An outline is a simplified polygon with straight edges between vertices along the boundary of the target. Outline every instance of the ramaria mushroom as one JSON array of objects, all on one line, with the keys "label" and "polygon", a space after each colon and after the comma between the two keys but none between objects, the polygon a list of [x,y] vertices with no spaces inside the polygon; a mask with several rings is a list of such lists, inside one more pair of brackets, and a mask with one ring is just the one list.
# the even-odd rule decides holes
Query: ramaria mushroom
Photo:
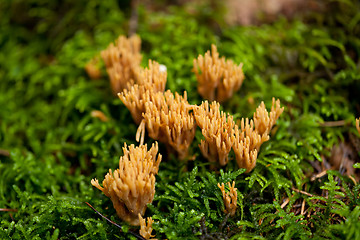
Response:
[{"label": "ramaria mushroom", "polygon": [[130,112],[132,116],[132,117],[136,124],[140,124],[142,119],[143,119],[142,114],[145,110],[145,102],[151,101],[150,100],[150,99],[154,94],[152,90],[143,85],[134,84],[134,85],[128,87],[128,89],[124,89],[123,92],[119,93],[118,92],[118,96]]},{"label": "ramaria mushroom", "polygon": [[[118,96],[130,112],[136,124],[140,124],[142,119],[143,119],[142,115],[145,111],[145,102],[158,102],[159,98],[157,92],[164,92],[166,83],[167,72],[160,71],[160,65],[155,61],[149,60],[149,67],[144,69],[140,69],[136,75],[136,79],[137,84],[130,85],[120,93],[118,93]],[[163,104],[162,102],[158,104]]]},{"label": "ramaria mushroom", "polygon": [[244,76],[242,68],[242,63],[237,65],[231,60],[225,60],[225,57],[219,58],[219,54],[215,45],[213,43],[211,46],[211,54],[208,50],[204,56],[200,55],[193,62],[193,71],[197,77],[198,85],[198,91],[201,96],[206,99],[210,101],[214,101],[223,102],[230,98],[235,92],[239,90],[241,86],[244,79]]},{"label": "ramaria mushroom", "polygon": [[262,143],[269,140],[269,135],[270,131],[285,108],[280,108],[280,101],[273,99],[271,111],[268,113],[263,102],[260,105],[256,110],[253,120],[246,119],[242,118],[240,127],[234,123],[232,116],[221,111],[220,110],[220,104],[216,102],[210,104],[206,101],[202,103],[199,107],[194,107],[194,113],[197,125],[202,129],[202,133],[206,140],[201,140],[200,149],[204,157],[208,159],[211,162],[219,162],[221,166],[227,165],[229,152],[233,149],[237,163],[240,168],[245,168],[249,172],[255,167],[256,163],[257,155]]},{"label": "ramaria mushroom", "polygon": [[201,128],[203,136],[205,137],[205,140],[201,140],[200,149],[204,157],[208,159],[211,162],[219,162],[221,166],[227,165],[228,159],[228,155],[231,150],[234,140],[233,135],[235,123],[232,116],[221,111],[220,110],[220,104],[214,101],[209,105],[208,101],[204,101],[199,107],[194,107],[194,113],[197,125]]},{"label": "ramaria mushroom", "polygon": [[359,118],[357,119],[356,120],[356,127],[359,134],[360,134],[360,125],[359,121],[360,123],[360,118]]},{"label": "ramaria mushroom", "polygon": [[152,223],[154,222],[152,218],[150,217],[147,218],[147,223],[146,223],[144,218],[139,214],[138,214],[140,225],[140,229],[139,231],[140,235],[146,239],[149,239],[155,236],[156,235],[151,235],[152,230]]},{"label": "ramaria mushroom", "polygon": [[253,116],[254,123],[256,131],[261,135],[270,133],[270,131],[275,124],[277,120],[282,113],[284,109],[284,107],[280,108],[280,102],[279,98],[276,102],[274,97],[272,100],[272,105],[270,113],[267,112],[264,102],[261,102],[260,106],[256,109],[256,111]]},{"label": "ramaria mushroom", "polygon": [[141,69],[137,72],[136,79],[136,83],[140,85],[143,85],[150,89],[151,88],[155,92],[163,92],[165,91],[165,87],[167,80],[167,70],[163,71],[160,67],[165,65],[161,65],[155,61],[149,59],[148,63],[148,67],[149,68]]},{"label": "ramaria mushroom", "polygon": [[232,146],[239,169],[240,168],[246,168],[248,173],[255,167],[258,151],[262,143],[269,139],[268,135],[263,135],[263,138],[254,130],[253,125],[253,121],[246,120],[242,119],[241,124],[241,129],[237,126],[235,127],[234,142],[233,146]]},{"label": "ramaria mushroom", "polygon": [[137,72],[139,71],[140,65],[142,58],[140,51],[141,47],[141,38],[135,35],[127,39],[125,36],[120,36],[115,42],[115,44],[111,43],[107,48],[101,52],[101,56],[105,63],[106,69],[108,74],[110,78],[111,87],[114,94],[116,94],[120,92],[127,87],[129,82],[135,80]]},{"label": "ramaria mushroom", "polygon": [[147,145],[142,145],[138,147],[131,145],[127,148],[126,142],[123,148],[124,155],[119,159],[119,169],[116,169],[114,172],[110,169],[102,183],[104,187],[101,187],[97,179],[92,179],[91,184],[103,192],[106,196],[110,198],[118,216],[123,220],[132,225],[140,225],[138,214],[144,215],[147,205],[153,201],[155,190],[155,175],[158,171],[162,156],[158,152],[158,146],[157,142],[147,151]]},{"label": "ramaria mushroom", "polygon": [[229,192],[225,192],[225,187],[223,182],[220,186],[220,183],[217,185],[220,189],[222,193],[223,197],[223,201],[225,206],[225,212],[230,214],[230,216],[234,216],[236,212],[237,206],[237,188],[235,188],[235,181],[233,181],[231,186],[230,182],[227,183],[229,188]]},{"label": "ramaria mushroom", "polygon": [[263,143],[269,140],[269,135],[270,131],[283,111],[285,109],[280,107],[280,100],[275,101],[273,97],[271,110],[269,114],[265,107],[265,105],[262,101],[254,114],[253,120],[245,119],[241,119],[241,129],[237,126],[235,127],[234,142],[233,148],[235,155],[236,160],[239,168],[245,168],[249,173],[255,166],[258,152],[262,144]]},{"label": "ramaria mushroom", "polygon": [[173,94],[169,89],[162,96],[159,92],[153,99],[153,101],[145,102],[145,112],[143,113],[144,123],[149,136],[154,139],[164,143],[170,152],[175,152],[180,159],[185,159],[188,154],[189,147],[192,142],[195,135],[196,123],[193,114],[189,112],[190,110],[190,106],[187,100],[187,94],[185,90],[183,97],[177,93]]}]

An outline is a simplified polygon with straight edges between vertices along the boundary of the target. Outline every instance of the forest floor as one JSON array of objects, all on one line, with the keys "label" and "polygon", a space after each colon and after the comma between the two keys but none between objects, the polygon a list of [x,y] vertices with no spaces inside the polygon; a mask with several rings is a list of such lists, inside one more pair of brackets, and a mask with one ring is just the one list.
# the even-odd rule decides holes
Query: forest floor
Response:
[{"label": "forest floor", "polygon": [[[355,127],[355,119],[360,116],[360,2],[344,0],[325,1],[293,1],[296,5],[289,5],[289,1],[277,1],[278,5],[254,0],[255,7],[244,0],[242,8],[230,0],[223,4],[219,1],[158,1],[139,3],[135,1],[99,1],[95,0],[63,1],[17,0],[0,3],[0,158],[0,239],[134,239],[133,233],[138,233],[139,227],[131,226],[117,216],[111,200],[90,184],[91,179],[96,178],[101,182],[108,171],[118,168],[123,145],[138,144],[135,140],[137,127],[129,111],[118,97],[113,94],[104,63],[100,60],[97,66],[100,71],[99,79],[91,79],[84,68],[92,58],[100,59],[100,52],[121,35],[136,33],[141,39],[142,66],[146,67],[150,58],[167,67],[166,89],[180,93],[187,91],[189,104],[198,105],[204,100],[197,91],[197,80],[193,70],[193,60],[216,44],[219,54],[243,66],[245,79],[240,89],[228,100],[222,103],[221,110],[232,115],[237,124],[241,118],[252,118],[256,108],[263,101],[269,110],[273,97],[280,100],[284,110],[270,134],[270,139],[259,148],[255,169],[247,173],[236,164],[234,151],[230,151],[228,164],[224,166],[212,165],[201,153],[199,145],[204,138],[200,129],[196,129],[194,141],[190,145],[188,158],[181,161],[173,154],[168,153],[165,144],[159,143],[159,151],[163,157],[156,180],[154,200],[148,206],[144,216],[154,219],[152,234],[159,239],[360,239],[360,175],[359,170],[360,134]],[[236,210],[234,216],[227,215],[221,191],[216,184],[234,182],[237,189]],[[105,216],[120,225],[122,229],[104,220],[86,202]],[[145,135],[145,143],[151,144],[155,141]],[[248,16],[240,14],[246,8]]]}]

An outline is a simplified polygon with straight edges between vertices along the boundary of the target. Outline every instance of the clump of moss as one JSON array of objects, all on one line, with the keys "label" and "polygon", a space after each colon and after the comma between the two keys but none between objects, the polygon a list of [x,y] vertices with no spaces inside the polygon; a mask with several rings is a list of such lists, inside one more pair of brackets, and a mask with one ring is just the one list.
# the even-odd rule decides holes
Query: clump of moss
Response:
[{"label": "clump of moss", "polygon": [[[270,105],[273,97],[280,99],[286,109],[271,133],[272,138],[261,146],[256,167],[247,174],[232,161],[217,171],[212,171],[207,160],[202,156],[198,146],[203,138],[198,129],[189,151],[197,161],[178,161],[177,157],[165,154],[157,176],[156,193],[145,216],[153,218],[152,233],[158,238],[178,239],[217,238],[343,238],[358,239],[359,199],[358,168],[353,169],[354,175],[347,176],[344,164],[331,170],[333,158],[339,160],[330,150],[335,146],[340,146],[349,153],[342,161],[358,162],[358,136],[353,119],[359,116],[359,44],[358,3],[346,1],[333,1],[327,5],[326,14],[315,13],[289,21],[281,18],[270,25],[228,27],[221,25],[221,16],[208,16],[212,9],[190,13],[180,6],[164,7],[163,11],[152,11],[140,6],[138,10],[138,33],[142,39],[143,59],[142,66],[146,65],[146,59],[154,59],[167,67],[167,88],[174,92],[187,91],[190,104],[200,104],[203,98],[196,92],[197,80],[191,71],[194,56],[204,53],[213,43],[217,43],[219,54],[243,64],[243,70],[246,78],[239,92],[221,106],[221,110],[233,114],[235,123],[241,117],[250,117],[260,102]],[[65,2],[16,1],[1,3],[0,62],[0,190],[0,239],[41,238],[66,239],[70,238],[129,239],[128,231],[139,231],[118,218],[110,200],[100,192],[89,187],[90,180],[103,174],[118,164],[124,143],[135,144],[136,125],[119,99],[114,98],[102,62],[98,66],[102,74],[99,79],[90,80],[84,69],[85,65],[120,34],[126,34],[131,7],[129,1],[87,1]],[[237,209],[233,217],[227,217],[221,191],[216,185],[234,181],[237,189]],[[98,217],[84,202],[88,202],[113,221],[122,225],[122,231]],[[219,24],[207,25],[209,18],[219,20]],[[100,111],[107,121],[93,115],[94,111]],[[159,145],[159,151],[164,152],[165,145]],[[229,158],[235,158],[234,152],[230,152]]]}]

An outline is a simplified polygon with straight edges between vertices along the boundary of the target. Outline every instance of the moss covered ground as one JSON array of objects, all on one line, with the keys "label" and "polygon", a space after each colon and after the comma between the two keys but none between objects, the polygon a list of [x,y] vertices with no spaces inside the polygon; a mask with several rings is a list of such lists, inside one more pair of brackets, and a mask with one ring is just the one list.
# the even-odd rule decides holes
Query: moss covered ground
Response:
[{"label": "moss covered ground", "polygon": [[[220,6],[209,5],[190,12],[180,5],[171,5],[169,1],[156,1],[155,7],[151,10],[141,4],[138,8],[138,24],[136,32],[142,39],[143,67],[151,58],[166,66],[168,73],[167,89],[180,92],[187,90],[190,103],[200,104],[202,100],[196,90],[196,78],[191,71],[194,58],[210,49],[212,43],[216,44],[221,55],[243,64],[246,78],[238,93],[222,105],[222,109],[234,115],[235,119],[250,117],[262,100],[270,107],[272,97],[279,98],[285,109],[271,135],[271,140],[262,145],[255,170],[245,174],[232,160],[223,168],[211,169],[198,148],[202,136],[199,128],[190,150],[195,161],[180,161],[171,155],[167,156],[165,146],[159,145],[164,158],[158,173],[154,202],[149,205],[145,215],[154,218],[153,231],[157,239],[360,239],[360,205],[359,164],[360,136],[355,129],[355,119],[360,113],[360,4],[356,0],[326,1],[324,12],[312,12],[290,19],[280,17],[274,21],[251,26],[228,26],[223,17],[226,11]],[[84,69],[85,64],[120,35],[128,33],[131,14],[131,1],[100,1],[94,0],[64,1],[0,1],[0,239],[131,239],[130,231],[138,232],[138,228],[129,226],[117,217],[110,200],[90,184],[92,177],[102,179],[108,170],[117,168],[124,143],[135,143],[136,124],[132,121],[130,113],[117,97],[113,97],[103,64],[101,79],[91,81]],[[238,189],[238,208],[234,218],[225,215],[221,192],[216,183],[235,181]],[[122,230],[108,223],[84,203],[89,203],[106,216],[122,226]],[[106,123],[90,115],[93,110],[101,110],[109,119]],[[153,141],[146,138],[147,144]]]}]

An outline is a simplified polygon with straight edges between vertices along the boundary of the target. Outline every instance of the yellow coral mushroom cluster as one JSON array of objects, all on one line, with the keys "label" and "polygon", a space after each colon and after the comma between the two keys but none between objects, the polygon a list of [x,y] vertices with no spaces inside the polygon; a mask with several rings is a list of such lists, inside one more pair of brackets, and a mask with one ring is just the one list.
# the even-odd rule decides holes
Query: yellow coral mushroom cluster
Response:
[{"label": "yellow coral mushroom cluster", "polygon": [[193,114],[189,112],[190,106],[187,100],[187,94],[185,90],[183,97],[177,93],[174,94],[169,90],[163,94],[158,92],[157,97],[158,101],[154,101],[146,102],[145,107],[145,112],[143,115],[147,130],[150,137],[166,144],[170,152],[173,150],[180,159],[184,159],[188,154],[188,149],[195,135],[196,125]]},{"label": "yellow coral mushroom cluster", "polygon": [[142,59],[142,55],[140,54],[141,44],[141,40],[139,36],[135,35],[127,39],[125,36],[120,36],[115,42],[110,44],[107,49],[106,49],[101,52],[101,56],[105,63],[106,69],[109,76],[112,90],[115,95],[120,92],[127,87],[127,84],[131,81],[135,80]]},{"label": "yellow coral mushroom cluster", "polygon": [[137,135],[137,139],[142,144],[144,140],[144,136],[145,126],[150,137],[165,144],[170,152],[175,152],[180,159],[184,159],[187,155],[188,149],[195,135],[196,124],[192,113],[190,113],[190,106],[187,100],[187,94],[185,90],[183,97],[177,93],[173,94],[169,89],[165,93],[161,92],[156,92],[152,89],[148,88],[144,85],[138,85],[136,84],[119,94],[119,97],[129,110],[134,120],[139,126]]},{"label": "yellow coral mushroom cluster", "polygon": [[[273,105],[269,115],[263,102],[254,113],[253,120],[242,119],[240,128],[236,125],[231,115],[219,111],[220,104],[215,102],[210,104],[206,101],[199,106],[192,106],[187,102],[186,91],[182,97],[177,93],[173,94],[169,90],[164,93],[166,81],[166,72],[162,72],[157,62],[149,60],[149,67],[145,69],[138,68],[134,74],[136,81],[127,81],[127,88],[117,94],[124,104],[129,110],[134,120],[139,126],[136,139],[142,144],[144,139],[146,129],[150,137],[165,144],[170,152],[174,152],[181,159],[185,159],[190,145],[195,135],[196,124],[200,127],[205,140],[201,141],[200,148],[203,155],[211,162],[218,162],[222,166],[227,165],[229,153],[233,148],[238,166],[251,171],[255,166],[258,151],[262,143],[269,139],[269,132],[283,110],[280,106],[280,102],[273,100]],[[212,45],[212,52],[208,51],[204,56],[200,55],[194,62],[194,71],[198,80],[198,90],[201,95],[211,100],[216,99],[221,102],[232,96],[233,92],[238,90],[243,82],[244,76],[241,63],[238,67],[230,60],[220,58],[215,45]],[[129,46],[137,46],[132,48],[139,50],[141,48],[134,43],[141,42],[136,38],[127,40],[121,37],[117,40],[117,45],[127,49],[133,49]],[[110,45],[106,52],[114,52],[114,46]]]},{"label": "yellow coral mushroom cluster", "polygon": [[139,230],[140,235],[146,239],[150,239],[150,238],[155,236],[153,235],[151,235],[152,229],[153,231],[152,227],[153,219],[150,217],[147,218],[147,223],[146,223],[144,218],[139,214],[138,214],[140,225],[140,232]]},{"label": "yellow coral mushroom cluster", "polygon": [[232,148],[235,154],[236,160],[239,167],[247,169],[247,172],[251,171],[255,166],[258,152],[262,143],[268,140],[270,131],[283,111],[285,109],[280,107],[280,101],[273,98],[271,110],[269,115],[263,102],[259,106],[254,114],[253,120],[245,119],[241,119],[241,126],[236,125],[231,115],[226,115],[224,112],[220,111],[220,104],[215,102],[214,102],[209,105],[207,101],[203,102],[199,107],[194,108],[194,112],[197,124],[202,129],[202,133],[205,138],[206,139],[201,141],[200,148],[203,155],[211,162],[218,161],[221,166],[227,165],[228,159],[228,155]]},{"label": "yellow coral mushroom cluster", "polygon": [[[124,104],[129,110],[134,120],[139,126],[137,138],[142,144],[144,140],[145,126],[150,137],[161,142],[165,143],[169,151],[176,153],[180,159],[184,159],[187,155],[188,149],[195,135],[196,124],[192,113],[190,113],[190,106],[187,100],[186,91],[182,97],[177,93],[174,94],[168,90],[164,94],[167,77],[167,71],[161,71],[160,64],[155,61],[149,60],[148,68],[142,69],[139,65],[139,58],[136,52],[140,50],[140,40],[136,37],[127,39],[122,36],[116,41],[116,47],[112,44],[105,50],[102,53],[112,84],[113,91],[118,93],[118,96]],[[115,78],[113,72],[113,65],[127,66],[122,68],[117,68],[116,76],[120,76],[122,78]],[[135,64],[131,65],[127,64],[127,60],[133,57],[136,59]],[[122,58],[115,58],[119,53]],[[116,84],[121,85],[120,89]]]},{"label": "yellow coral mushroom cluster", "polygon": [[266,109],[265,105],[262,101],[258,108],[257,108],[252,120],[246,119],[241,119],[241,124],[240,129],[236,124],[234,131],[234,143],[233,148],[235,155],[236,160],[239,168],[246,168],[248,173],[250,171],[255,167],[256,163],[257,155],[261,145],[265,142],[269,140],[269,134],[276,121],[282,113],[284,109],[283,107],[280,107],[280,100],[275,101],[273,97],[272,104],[270,114]]},{"label": "yellow coral mushroom cluster", "polygon": [[135,122],[139,125],[143,118],[142,115],[145,111],[145,102],[156,102],[155,96],[157,92],[164,92],[167,79],[167,71],[160,72],[160,64],[155,61],[149,60],[149,67],[144,69],[139,69],[136,75],[137,84],[128,84],[128,87],[118,94],[118,96],[124,104],[129,110]]},{"label": "yellow coral mushroom cluster", "polygon": [[359,134],[360,134],[360,118],[356,119],[356,127]]},{"label": "yellow coral mushroom cluster", "polygon": [[223,102],[230,98],[235,92],[239,90],[241,86],[244,79],[244,76],[242,68],[242,64],[238,65],[234,64],[232,60],[227,60],[223,57],[219,58],[219,54],[215,45],[213,43],[211,47],[211,54],[208,50],[204,56],[200,55],[193,62],[193,71],[196,75],[198,83],[198,92],[202,97],[211,101]]},{"label": "yellow coral mushroom cluster", "polygon": [[[200,144],[200,149],[205,158],[212,162],[218,162],[222,167],[228,163],[230,150],[234,151],[237,163],[240,168],[244,168],[249,172],[255,167],[257,155],[262,143],[269,140],[269,133],[284,109],[280,107],[280,101],[273,99],[270,114],[262,101],[251,119],[241,119],[239,127],[235,122],[232,115],[220,111],[220,103],[231,97],[240,87],[244,78],[242,64],[236,65],[230,60],[220,59],[215,45],[212,45],[211,50],[194,60],[194,71],[198,80],[198,90],[201,96],[210,100],[217,100],[210,103],[206,101],[199,106],[188,104],[186,90],[182,96],[165,89],[167,75],[166,71],[161,71],[160,65],[156,61],[149,60],[148,68],[142,69],[140,65],[141,59],[140,48],[141,40],[137,35],[128,39],[121,35],[117,40],[101,53],[109,75],[112,89],[129,110],[134,120],[139,126],[135,139],[141,143],[139,147],[125,145],[123,149],[124,154],[119,161],[119,168],[114,171],[110,169],[103,181],[101,187],[97,179],[92,179],[91,184],[100,190],[111,199],[119,217],[133,225],[141,225],[140,234],[147,239],[151,238],[152,224],[152,219],[148,218],[148,225],[142,217],[146,209],[146,205],[152,202],[155,192],[155,175],[158,171],[162,156],[158,152],[158,143],[153,144],[151,148],[147,151],[147,144],[143,145],[145,133],[145,128],[150,137],[165,144],[169,152],[175,153],[179,159],[185,159],[188,154],[188,149],[194,138],[196,127],[200,127],[204,138]],[[230,191],[226,194],[224,184],[218,186],[222,191],[226,212],[232,216],[236,213],[237,191],[234,183],[228,185]],[[100,112],[93,112],[94,116],[106,122],[107,118]],[[360,133],[359,119],[356,126]]]},{"label": "yellow coral mushroom cluster", "polygon": [[228,155],[231,150],[232,145],[234,140],[232,137],[235,124],[231,115],[226,115],[224,112],[220,111],[220,104],[216,102],[213,102],[209,105],[208,101],[204,101],[199,107],[194,108],[194,113],[196,120],[197,125],[202,129],[202,133],[206,140],[201,140],[200,149],[204,157],[208,159],[210,162],[214,162],[218,161],[222,167],[228,163]]},{"label": "yellow coral mushroom cluster", "polygon": [[155,175],[158,171],[162,156],[158,152],[158,144],[153,144],[149,151],[147,149],[147,145],[142,145],[138,147],[131,145],[128,148],[125,142],[123,149],[124,154],[119,161],[119,168],[113,172],[111,168],[102,183],[103,187],[101,187],[97,179],[91,180],[91,184],[103,192],[106,196],[110,198],[119,217],[133,225],[139,225],[139,221],[138,214],[143,215],[145,212],[147,205],[152,202],[155,192]]}]

